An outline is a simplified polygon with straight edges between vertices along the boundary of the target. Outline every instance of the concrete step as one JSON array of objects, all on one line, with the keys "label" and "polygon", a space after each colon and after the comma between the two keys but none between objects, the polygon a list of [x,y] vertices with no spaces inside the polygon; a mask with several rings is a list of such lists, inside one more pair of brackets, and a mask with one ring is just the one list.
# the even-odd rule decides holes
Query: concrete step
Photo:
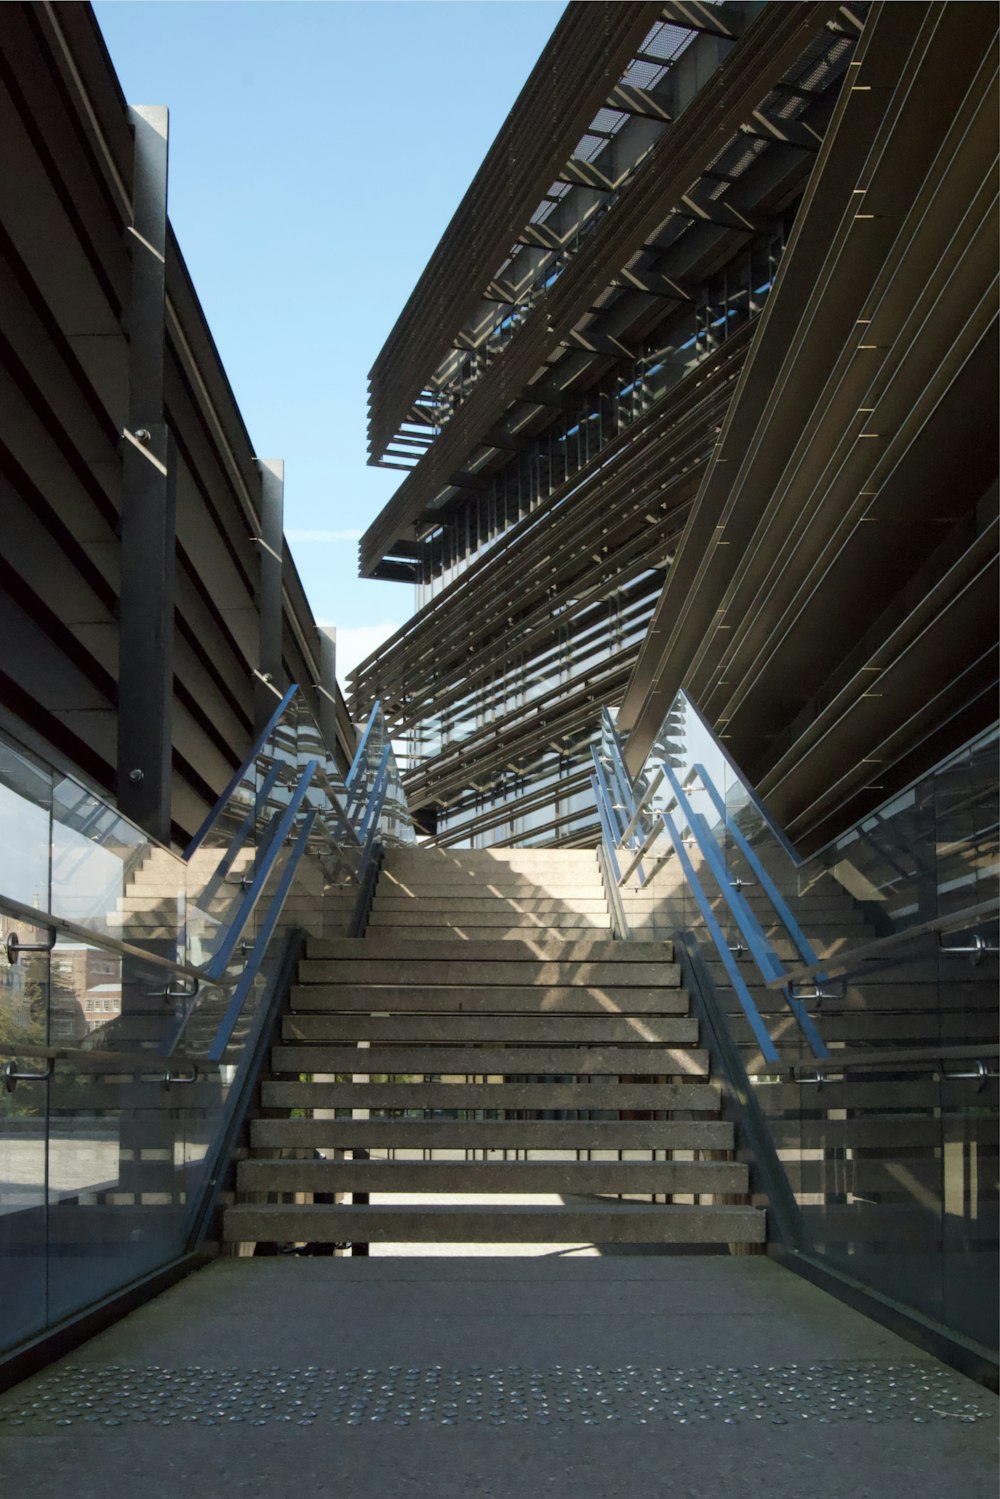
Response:
[{"label": "concrete step", "polygon": [[666,1112],[679,1109],[716,1114],[719,1106],[719,1090],[715,1084],[697,1082],[640,1084],[589,1082],[561,1083],[464,1083],[430,1082],[412,1083],[294,1082],[268,1081],[262,1084],[262,1106],[276,1109],[341,1108],[447,1110],[611,1110],[620,1111],[647,1110]]},{"label": "concrete step", "polygon": [[698,1022],[691,1019],[672,1022],[678,1033],[675,1046],[641,1045],[630,1047],[465,1047],[457,1046],[421,1047],[298,1045],[277,1045],[271,1051],[273,1073],[343,1073],[485,1075],[536,1074],[593,1075],[708,1076],[708,1052],[692,1049],[697,1041]]},{"label": "concrete step", "polygon": [[[597,962],[631,967],[649,962],[668,963],[672,961],[672,945],[668,942],[620,942],[604,936],[588,937],[568,943],[547,944],[542,938],[529,937],[510,942],[496,937],[463,946],[460,956],[463,962],[498,960],[508,964],[537,963],[545,960],[550,950],[559,962],[583,966]],[[306,963],[321,960],[377,960],[407,958],[415,951],[413,933],[381,932],[364,938],[310,938],[306,951]],[[455,944],[446,938],[436,942],[421,942],[418,957],[426,961],[451,960],[456,957]]]},{"label": "concrete step", "polygon": [[[429,971],[414,952],[415,944],[408,945],[407,954],[397,959],[339,960],[303,960],[299,966],[299,982],[335,985],[376,984],[380,985],[425,984],[431,976],[437,985],[470,988],[516,984],[550,987],[578,983],[584,986],[677,986],[680,980],[679,966],[671,962],[590,962],[568,958],[563,961],[547,960],[497,961],[446,961],[445,955],[435,951],[427,955],[432,964]],[[441,944],[421,944],[435,950]],[[497,946],[517,946],[513,943]]]},{"label": "concrete step", "polygon": [[152,910],[147,907],[141,909],[123,912],[118,910],[110,910],[105,915],[105,920],[109,928],[124,929],[151,933],[166,932],[175,933],[183,929],[186,924],[183,912],[164,910]]},{"label": "concrete step", "polygon": [[522,1149],[573,1151],[584,1150],[731,1150],[734,1145],[734,1125],[721,1119],[683,1120],[454,1120],[288,1118],[254,1120],[251,1124],[251,1148],[360,1149],[447,1149],[451,1150]]},{"label": "concrete step", "polygon": [[377,891],[373,901],[372,910],[379,913],[406,912],[423,912],[429,904],[450,916],[456,913],[464,917],[480,912],[504,911],[519,914],[567,913],[567,909],[573,913],[592,912],[606,915],[607,903],[605,896],[584,896],[574,899],[570,908],[559,898],[546,896],[534,897],[514,897],[462,894],[452,898],[403,896],[398,893],[384,894]]},{"label": "concrete step", "polygon": [[571,910],[540,912],[518,912],[503,908],[470,910],[462,908],[449,909],[428,902],[404,911],[396,910],[387,911],[375,905],[369,918],[366,936],[386,927],[411,929],[416,936],[420,930],[454,926],[483,930],[488,938],[488,929],[536,929],[540,932],[550,931],[557,936],[562,928],[594,928],[608,932],[610,923],[606,909],[586,912]]},{"label": "concrete step", "polygon": [[228,1242],[436,1242],[649,1243],[704,1244],[763,1243],[765,1232],[764,1214],[751,1207],[598,1203],[581,1205],[512,1207],[490,1205],[445,1207],[436,1205],[406,1206],[234,1206],[224,1214],[223,1238]]},{"label": "concrete step", "polygon": [[529,866],[550,867],[565,865],[574,867],[597,866],[596,850],[510,848],[506,849],[466,849],[417,846],[409,848],[394,848],[386,853],[385,867],[394,870],[410,866],[424,866],[448,864],[476,869],[496,866]]},{"label": "concrete step", "polygon": [[383,871],[378,882],[378,891],[403,896],[431,898],[438,894],[447,898],[458,898],[471,894],[481,897],[491,892],[503,898],[524,895],[530,898],[556,898],[571,901],[579,895],[594,899],[604,893],[601,879],[581,878],[557,873],[535,877],[502,871],[488,877],[470,873],[466,878],[425,871],[404,875]]},{"label": "concrete step", "polygon": [[119,897],[112,911],[120,916],[136,913],[148,913],[160,915],[173,915],[179,910],[185,909],[185,898],[176,892],[164,895],[137,895],[130,886],[130,894]]},{"label": "concrete step", "polygon": [[179,883],[175,881],[138,884],[131,880],[126,887],[126,893],[118,899],[138,898],[146,902],[176,902],[187,901],[186,888],[183,882]]},{"label": "concrete step", "polygon": [[[457,986],[450,988],[413,983],[409,985],[301,983],[292,990],[291,1001],[294,1012],[341,1012],[388,1014],[392,1012],[481,1015],[502,1012],[536,1014],[629,1016],[688,1014],[690,1002],[687,992],[679,987],[679,967],[671,964],[672,982],[654,987],[615,985],[608,986],[507,984]],[[781,1007],[787,1009],[787,1002],[781,999]]]},{"label": "concrete step", "polygon": [[341,1192],[395,1193],[642,1194],[745,1194],[748,1190],[748,1166],[736,1162],[714,1161],[597,1162],[515,1162],[247,1160],[238,1165],[237,1191],[241,1193],[318,1193]]},{"label": "concrete step", "polygon": [[532,943],[546,943],[552,946],[569,941],[588,941],[596,935],[610,936],[610,920],[599,923],[582,921],[578,926],[540,926],[508,921],[495,926],[479,926],[469,922],[453,924],[442,915],[413,926],[398,926],[394,925],[370,926],[364,934],[371,943],[396,935],[414,943],[425,943],[429,941],[458,941],[462,943],[482,943],[486,941],[528,941]]},{"label": "concrete step", "polygon": [[323,1043],[361,1041],[389,1043],[453,1043],[468,1042],[554,1044],[670,1043],[678,1041],[677,1026],[688,1022],[652,1017],[630,1019],[602,1013],[583,1018],[537,1013],[518,1017],[451,1014],[420,1016],[346,1016],[338,1014],[289,1015],[282,1021],[282,1039],[286,1042]]}]

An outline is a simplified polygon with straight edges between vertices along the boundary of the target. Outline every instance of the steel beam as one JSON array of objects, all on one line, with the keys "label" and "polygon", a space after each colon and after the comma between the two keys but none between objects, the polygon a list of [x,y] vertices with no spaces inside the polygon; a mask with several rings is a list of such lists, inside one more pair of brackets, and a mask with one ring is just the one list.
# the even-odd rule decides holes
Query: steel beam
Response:
[{"label": "steel beam", "polygon": [[117,796],[119,808],[153,837],[169,843],[171,824],[173,663],[175,561],[175,457],[172,439],[163,419],[163,384],[165,345],[165,260],[167,229],[168,113],[164,106],[137,106],[128,111],[134,134],[133,216],[129,231],[132,266],[129,312],[129,420],[123,432],[123,492],[121,522],[121,584],[119,617]]}]

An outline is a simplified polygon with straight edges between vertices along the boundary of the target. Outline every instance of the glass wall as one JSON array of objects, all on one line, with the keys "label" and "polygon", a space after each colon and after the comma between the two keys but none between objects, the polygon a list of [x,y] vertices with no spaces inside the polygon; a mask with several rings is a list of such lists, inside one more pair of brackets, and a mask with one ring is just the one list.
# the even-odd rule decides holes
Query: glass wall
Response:
[{"label": "glass wall", "polygon": [[250,761],[239,771],[185,857],[151,841],[96,794],[7,739],[0,738],[0,1258],[0,1343],[8,1349],[181,1255],[193,1243],[206,1175],[255,1052],[258,1033],[292,933],[343,935],[353,912],[365,849],[357,831],[365,824],[384,842],[414,839],[390,751],[381,744],[381,800],[373,806],[368,763],[358,763],[352,803],[309,713],[291,692]]},{"label": "glass wall", "polygon": [[[893,1299],[979,1343],[995,1345],[997,1320],[998,1182],[998,902],[1000,879],[996,729],[982,734],[829,847],[803,862],[682,693],[668,717],[632,794],[648,789],[651,817],[639,819],[644,836],[664,813],[673,820],[691,873],[685,877],[674,842],[664,830],[624,887],[624,909],[632,937],[667,938],[684,935],[763,1112],[798,1208],[797,1247]],[[777,1061],[764,1056],[725,958],[729,958],[778,1053]],[[828,1055],[818,1057],[788,997],[800,1005]],[[753,949],[758,942],[767,947],[763,965]],[[722,942],[714,940],[706,905]]]}]

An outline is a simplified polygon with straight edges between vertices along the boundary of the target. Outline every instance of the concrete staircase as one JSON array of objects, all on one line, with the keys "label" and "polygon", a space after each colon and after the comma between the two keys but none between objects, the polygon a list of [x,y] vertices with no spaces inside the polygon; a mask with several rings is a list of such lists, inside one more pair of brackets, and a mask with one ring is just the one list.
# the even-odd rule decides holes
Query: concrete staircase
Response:
[{"label": "concrete staircase", "polygon": [[259,1243],[334,1244],[392,1242],[656,1243],[680,1246],[747,1246],[764,1240],[764,1215],[747,1205],[747,1169],[733,1160],[732,1126],[720,1118],[720,1099],[668,943],[613,941],[596,858],[591,852],[402,850],[387,854],[365,938],[311,941],[262,1093],[263,1116],[252,1124],[250,1157],[238,1165],[237,1201],[225,1214],[225,1239],[239,1253]]}]

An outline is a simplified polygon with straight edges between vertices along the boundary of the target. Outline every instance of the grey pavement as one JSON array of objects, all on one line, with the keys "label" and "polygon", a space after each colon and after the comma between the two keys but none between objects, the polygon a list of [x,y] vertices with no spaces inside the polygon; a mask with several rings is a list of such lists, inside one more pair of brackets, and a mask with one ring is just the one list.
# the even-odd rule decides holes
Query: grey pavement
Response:
[{"label": "grey pavement", "polygon": [[996,1398],[764,1257],[557,1253],[533,1257],[225,1258],[190,1277],[47,1371],[0,1397],[0,1487],[5,1495],[78,1499],[118,1492],[156,1499],[230,1495],[300,1499],[347,1494],[362,1499],[661,1499],[739,1496],[906,1499],[994,1499]]}]

